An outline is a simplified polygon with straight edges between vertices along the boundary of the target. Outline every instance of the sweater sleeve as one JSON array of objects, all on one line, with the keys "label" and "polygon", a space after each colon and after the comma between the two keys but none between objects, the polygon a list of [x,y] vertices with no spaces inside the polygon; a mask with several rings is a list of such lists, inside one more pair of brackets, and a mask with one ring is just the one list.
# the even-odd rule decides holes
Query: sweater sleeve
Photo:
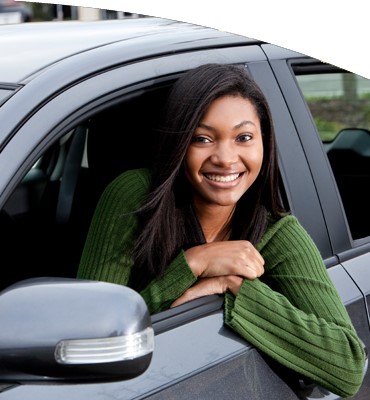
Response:
[{"label": "sweater sleeve", "polygon": [[365,356],[364,351],[344,306],[330,278],[317,248],[308,234],[293,216],[287,216],[276,223],[267,231],[258,247],[265,260],[265,273],[261,278],[250,281],[245,279],[237,296],[227,293],[225,300],[225,323],[256,347],[287,367],[292,369],[335,393],[344,397],[353,395],[359,390],[363,377]]},{"label": "sweater sleeve", "polygon": [[152,314],[168,309],[173,301],[180,297],[187,289],[195,283],[197,279],[190,268],[187,262],[183,251],[181,251],[179,255],[172,261],[162,277],[159,277],[150,282],[146,288],[140,292],[146,302],[151,313]]},{"label": "sweater sleeve", "polygon": [[[150,176],[148,171],[144,169],[127,171],[110,183],[103,193],[96,208],[88,233],[80,261],[77,278],[109,282],[118,284],[127,285],[133,265],[132,253],[137,227],[137,219],[134,212],[142,203],[148,191],[150,183]],[[183,252],[182,252],[171,262],[163,276],[154,280],[140,293],[148,305],[151,314],[169,308],[170,304],[195,282],[196,278],[188,265]]]}]

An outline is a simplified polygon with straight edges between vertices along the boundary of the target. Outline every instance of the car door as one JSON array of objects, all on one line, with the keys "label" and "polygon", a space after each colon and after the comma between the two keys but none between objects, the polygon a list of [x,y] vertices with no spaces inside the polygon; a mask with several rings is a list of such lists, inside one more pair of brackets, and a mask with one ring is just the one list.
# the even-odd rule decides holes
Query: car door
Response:
[{"label": "car door", "polygon": [[[369,153],[370,136],[367,131],[368,125],[367,117],[370,107],[367,100],[370,81],[322,62],[298,55],[294,56],[286,51],[284,57],[279,57],[271,46],[266,45],[264,49],[269,57],[271,66],[280,85],[284,99],[289,109],[307,160],[329,236],[331,251],[323,253],[329,272],[345,304],[357,331],[368,350],[370,346],[369,317],[370,281],[370,233],[368,201],[364,200],[364,187],[369,181]],[[355,398],[364,399],[368,397],[370,392],[370,377],[368,371],[365,377],[363,387]],[[355,100],[345,93],[349,80],[357,82]],[[313,216],[313,225],[316,221],[316,215],[310,212],[308,206],[302,213]],[[334,140],[338,133],[343,134],[340,141]],[[341,157],[337,162],[333,155]],[[301,207],[302,203],[296,206]]]}]

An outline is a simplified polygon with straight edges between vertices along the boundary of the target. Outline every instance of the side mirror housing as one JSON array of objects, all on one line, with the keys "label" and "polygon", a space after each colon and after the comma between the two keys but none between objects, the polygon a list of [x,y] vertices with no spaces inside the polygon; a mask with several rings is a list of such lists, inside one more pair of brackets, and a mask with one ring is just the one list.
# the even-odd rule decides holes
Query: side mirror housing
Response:
[{"label": "side mirror housing", "polygon": [[22,281],[9,287],[0,293],[0,382],[45,381],[65,381],[92,382],[130,379],[143,373],[150,365],[154,344],[154,334],[149,313],[146,304],[140,295],[130,288],[110,283],[58,278],[38,278]]}]

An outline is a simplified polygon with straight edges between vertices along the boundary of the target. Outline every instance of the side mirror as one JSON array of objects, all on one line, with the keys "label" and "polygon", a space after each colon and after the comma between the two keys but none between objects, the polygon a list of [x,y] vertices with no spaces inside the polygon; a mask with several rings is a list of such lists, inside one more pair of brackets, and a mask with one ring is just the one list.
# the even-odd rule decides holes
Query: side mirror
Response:
[{"label": "side mirror", "polygon": [[37,278],[23,281],[9,287],[0,293],[0,382],[45,381],[65,381],[92,382],[130,379],[142,374],[148,367],[151,361],[154,344],[154,334],[149,313],[146,304],[140,295],[129,287],[102,282],[52,278]]}]

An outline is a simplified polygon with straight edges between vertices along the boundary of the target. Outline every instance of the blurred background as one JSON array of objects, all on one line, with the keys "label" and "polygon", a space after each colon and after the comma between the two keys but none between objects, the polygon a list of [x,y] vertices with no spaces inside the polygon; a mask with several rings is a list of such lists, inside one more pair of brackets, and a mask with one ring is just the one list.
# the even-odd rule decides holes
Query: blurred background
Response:
[{"label": "blurred background", "polygon": [[143,17],[143,15],[126,12],[110,10],[106,10],[95,8],[90,8],[57,4],[49,4],[33,2],[23,2],[12,0],[0,0],[0,25],[5,24],[10,24],[26,22],[53,21],[72,20],[88,20],[111,19],[136,18]]}]

